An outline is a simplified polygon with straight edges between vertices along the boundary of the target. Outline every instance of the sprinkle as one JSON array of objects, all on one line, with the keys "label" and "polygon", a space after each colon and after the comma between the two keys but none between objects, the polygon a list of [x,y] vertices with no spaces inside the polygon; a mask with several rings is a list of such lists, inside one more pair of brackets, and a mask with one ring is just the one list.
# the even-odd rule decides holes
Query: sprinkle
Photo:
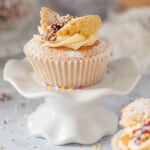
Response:
[{"label": "sprinkle", "polygon": [[47,87],[47,90],[50,90],[51,88],[51,86],[49,84]]},{"label": "sprinkle", "polygon": [[61,86],[61,90],[65,90],[65,86]]},{"label": "sprinkle", "polygon": [[24,125],[21,123],[17,123],[17,125],[18,127],[22,127]]},{"label": "sprinkle", "polygon": [[150,126],[149,120],[146,120],[148,121],[144,121],[146,122],[142,124],[142,127],[137,129],[132,132],[132,134],[133,134],[131,139],[138,145],[139,145],[148,140],[149,138],[150,140],[150,131],[148,127]]},{"label": "sprinkle", "polygon": [[1,121],[2,126],[3,125],[7,124],[9,120],[7,119],[5,119]]},{"label": "sprinkle", "polygon": [[83,89],[83,88],[82,84],[80,87],[79,85],[79,89]]},{"label": "sprinkle", "polygon": [[101,144],[96,145],[95,143],[93,146],[93,148],[97,150],[101,150]]},{"label": "sprinkle", "polygon": [[48,31],[47,34],[42,34],[40,35],[42,40],[51,41],[56,41],[57,38],[56,33],[58,31],[66,24],[72,19],[76,17],[73,16],[67,15],[62,17],[58,20],[57,20],[52,24],[48,26],[47,27]]},{"label": "sprinkle", "polygon": [[96,150],[101,150],[101,144],[98,144],[98,149]]},{"label": "sprinkle", "polygon": [[0,93],[0,100],[5,101],[7,101],[11,99],[10,95],[9,95],[5,93]]},{"label": "sprinkle", "polygon": [[148,123],[147,121],[144,125],[146,126],[150,126],[150,120]]},{"label": "sprinkle", "polygon": [[96,149],[97,147],[96,143],[95,145],[94,143],[93,148]]},{"label": "sprinkle", "polygon": [[19,105],[20,108],[24,108],[26,104],[23,102],[22,101]]},{"label": "sprinkle", "polygon": [[70,87],[69,90],[72,91],[75,89],[72,87]]},{"label": "sprinkle", "polygon": [[57,36],[56,35],[52,35],[50,38],[51,41],[55,41],[57,38]]},{"label": "sprinkle", "polygon": [[49,35],[41,34],[41,39],[44,40],[49,41],[50,40],[50,36]]}]

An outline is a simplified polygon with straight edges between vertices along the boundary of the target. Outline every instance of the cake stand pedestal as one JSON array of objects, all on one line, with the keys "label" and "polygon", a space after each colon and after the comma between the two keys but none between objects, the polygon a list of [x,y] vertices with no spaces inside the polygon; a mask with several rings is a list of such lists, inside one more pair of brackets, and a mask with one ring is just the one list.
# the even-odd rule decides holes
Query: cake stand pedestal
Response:
[{"label": "cake stand pedestal", "polygon": [[104,77],[103,80],[95,85],[81,89],[76,89],[72,91],[53,88],[50,90],[48,90],[44,87],[35,74],[32,68],[26,59],[18,60],[10,60],[6,65],[4,71],[4,79],[12,84],[16,89],[19,93],[25,97],[33,99],[40,98],[44,98],[45,102],[40,105],[28,118],[28,123],[29,129],[32,135],[40,137],[44,137],[54,144],[61,145],[71,143],[91,144],[96,142],[104,136],[113,134],[117,128],[118,120],[117,115],[113,112],[104,107],[100,104],[98,100],[104,96],[109,95],[124,95],[129,93],[135,87],[139,80],[140,76],[137,71],[136,67],[132,60],[125,58],[110,62]]}]

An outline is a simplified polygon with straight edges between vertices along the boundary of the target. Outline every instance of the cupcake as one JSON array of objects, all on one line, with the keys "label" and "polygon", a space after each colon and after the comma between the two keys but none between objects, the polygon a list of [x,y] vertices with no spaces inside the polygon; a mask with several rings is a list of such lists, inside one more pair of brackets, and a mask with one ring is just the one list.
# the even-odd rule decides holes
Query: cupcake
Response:
[{"label": "cupcake", "polygon": [[98,30],[101,28],[102,24],[100,17],[96,15],[89,15],[81,17],[75,17],[70,15],[62,16],[52,10],[48,8],[43,7],[40,12],[41,18],[40,22],[41,26],[38,27],[39,33],[38,35],[34,35],[32,39],[25,45],[24,50],[25,53],[35,72],[38,76],[46,85],[69,88],[71,87],[76,88],[83,86],[89,86],[99,82],[102,78],[106,68],[110,52],[110,43],[108,39],[104,37],[98,37]]},{"label": "cupcake", "polygon": [[112,141],[112,145],[114,150],[150,150],[150,99],[139,99],[134,102],[130,104],[122,110],[122,120],[121,118],[120,124],[125,127],[124,129],[119,132],[113,137]]}]

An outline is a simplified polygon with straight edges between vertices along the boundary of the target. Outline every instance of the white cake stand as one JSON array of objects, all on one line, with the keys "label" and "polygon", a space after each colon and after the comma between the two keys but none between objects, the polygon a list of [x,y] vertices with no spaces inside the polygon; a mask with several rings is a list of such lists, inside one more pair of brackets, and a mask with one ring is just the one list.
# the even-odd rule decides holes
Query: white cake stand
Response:
[{"label": "white cake stand", "polygon": [[35,136],[43,137],[47,139],[54,144],[61,145],[71,143],[75,143],[90,144],[94,143],[106,135],[110,135],[114,133],[117,127],[118,122],[118,118],[116,114],[101,105],[98,101],[101,97],[114,94],[117,95],[121,95],[128,94],[136,85],[140,78],[135,65],[130,59],[125,58],[125,59],[116,60],[109,63],[108,68],[102,81],[95,85],[86,88],[73,90],[73,91],[57,89],[54,88],[48,91],[42,84],[34,73],[32,68],[26,59],[18,60],[10,60],[6,65],[4,71],[4,79],[12,84],[16,88],[19,93],[25,97],[33,99],[40,98],[44,98],[45,102],[40,105],[28,118],[28,124],[30,132]]}]

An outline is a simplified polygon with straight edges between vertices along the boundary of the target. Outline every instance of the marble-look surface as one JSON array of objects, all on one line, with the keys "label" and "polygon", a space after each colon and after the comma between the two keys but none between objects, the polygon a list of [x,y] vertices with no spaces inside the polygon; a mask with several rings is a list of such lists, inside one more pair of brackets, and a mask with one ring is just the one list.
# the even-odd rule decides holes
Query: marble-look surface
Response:
[{"label": "marble-look surface", "polygon": [[[26,118],[42,101],[41,99],[37,100],[30,100],[23,97],[18,94],[10,84],[3,81],[3,69],[4,65],[8,59],[9,58],[6,59],[0,59],[0,92],[5,92],[9,93],[12,97],[13,98],[9,101],[0,101],[0,149],[9,150],[35,150],[33,149],[40,150],[83,150],[92,150],[96,149],[95,146],[91,145],[83,145],[73,144],[62,146],[55,146],[49,143],[44,139],[32,137],[29,132],[27,126],[27,122]],[[140,81],[135,89],[127,96],[111,96],[103,98],[100,102],[104,104],[104,105],[120,115],[120,109],[131,101],[135,99],[136,98],[143,97],[147,98],[150,97],[150,77],[143,77]],[[112,150],[110,143],[111,137],[106,137],[97,143],[102,145],[102,150]],[[4,123],[5,119],[7,123]]]}]

